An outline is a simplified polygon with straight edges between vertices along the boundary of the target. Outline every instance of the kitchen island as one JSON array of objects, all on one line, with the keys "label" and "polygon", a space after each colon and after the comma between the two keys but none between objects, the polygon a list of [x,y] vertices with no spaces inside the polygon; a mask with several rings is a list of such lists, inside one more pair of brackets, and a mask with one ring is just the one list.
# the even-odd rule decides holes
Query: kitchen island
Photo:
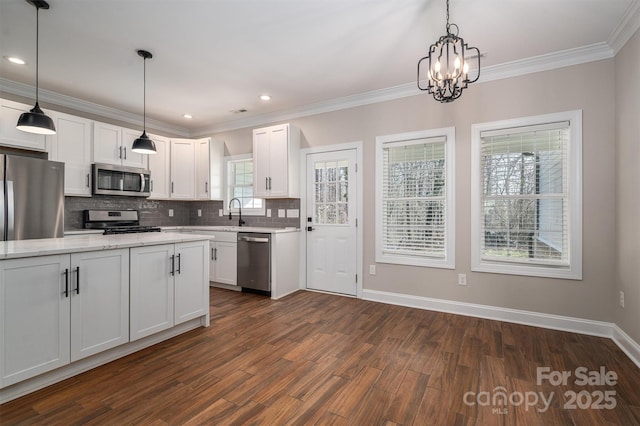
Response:
[{"label": "kitchen island", "polygon": [[0,403],[7,401],[201,326],[209,326],[209,237],[196,234],[163,233],[141,233],[118,235],[84,235],[62,238],[0,242],[0,373]]}]

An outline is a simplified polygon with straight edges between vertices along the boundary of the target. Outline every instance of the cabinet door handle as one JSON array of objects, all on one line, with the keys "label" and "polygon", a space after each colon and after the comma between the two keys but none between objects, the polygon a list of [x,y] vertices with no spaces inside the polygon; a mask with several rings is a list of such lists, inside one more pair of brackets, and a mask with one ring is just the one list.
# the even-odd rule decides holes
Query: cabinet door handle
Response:
[{"label": "cabinet door handle", "polygon": [[171,193],[174,193],[174,182],[171,182]]},{"label": "cabinet door handle", "polygon": [[86,185],[89,189],[90,185],[90,174],[87,174],[86,179]]},{"label": "cabinet door handle", "polygon": [[125,146],[124,148],[124,158],[126,161],[127,157],[127,151]]},{"label": "cabinet door handle", "polygon": [[215,255],[214,256],[214,260],[218,261],[217,260],[217,246],[214,250]]},{"label": "cabinet door handle", "polygon": [[150,180],[150,191],[153,192],[153,180]]},{"label": "cabinet door handle", "polygon": [[211,248],[211,260],[215,260],[214,255],[214,248]]},{"label": "cabinet door handle", "polygon": [[69,269],[67,268],[66,267],[64,272],[65,278],[65,289],[63,293],[67,299],[69,296]]},{"label": "cabinet door handle", "polygon": [[272,180],[270,176],[268,179],[269,184],[269,188],[267,189],[271,190],[272,188],[271,182]]},{"label": "cabinet door handle", "polygon": [[269,179],[267,176],[265,179],[265,190],[268,190],[269,188]]},{"label": "cabinet door handle", "polygon": [[208,182],[205,182],[205,193],[208,193]]},{"label": "cabinet door handle", "polygon": [[178,264],[177,269],[177,273],[180,274],[181,272],[181,254],[178,254],[177,256]]},{"label": "cabinet door handle", "polygon": [[80,274],[79,270],[80,270],[79,266],[77,267],[76,268],[76,285],[77,283],[76,290],[76,294],[79,294],[80,292]]},{"label": "cabinet door handle", "polygon": [[171,265],[170,274],[173,276],[175,276],[175,255],[171,255],[170,257]]},{"label": "cabinet door handle", "polygon": [[122,146],[120,146],[118,147],[119,151],[119,155],[118,153],[119,159],[122,159]]}]

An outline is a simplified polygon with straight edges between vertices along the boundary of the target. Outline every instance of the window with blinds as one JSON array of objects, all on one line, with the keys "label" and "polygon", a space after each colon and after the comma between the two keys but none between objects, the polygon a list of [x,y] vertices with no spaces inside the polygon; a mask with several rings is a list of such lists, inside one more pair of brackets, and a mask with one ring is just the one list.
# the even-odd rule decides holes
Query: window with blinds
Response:
[{"label": "window with blinds", "polygon": [[424,266],[449,266],[453,263],[448,227],[453,208],[450,195],[449,168],[448,144],[453,144],[453,138],[440,134],[404,140],[403,135],[399,135],[394,139],[379,143],[378,192],[380,197],[379,206],[377,261],[395,263],[412,264]]},{"label": "window with blinds", "polygon": [[491,127],[478,131],[476,144],[477,178],[474,189],[478,192],[476,211],[478,225],[474,231],[477,235],[477,258],[474,263],[490,262],[515,265],[508,272],[517,271],[518,265],[550,268],[560,271],[572,268],[572,262],[577,259],[572,251],[581,249],[575,245],[580,240],[574,235],[581,226],[575,222],[581,210],[575,178],[579,159],[571,155],[580,151],[576,137],[576,119],[533,123],[529,120],[519,126]]},{"label": "window with blinds", "polygon": [[[251,215],[254,214],[259,215],[264,213],[264,200],[260,198],[254,198],[253,193],[253,158],[243,158],[241,159],[233,159],[227,161],[227,196],[225,202],[225,210],[229,209],[229,203],[231,199],[236,198],[240,200],[243,214]],[[232,212],[238,212],[238,204],[235,200],[231,208]]]}]

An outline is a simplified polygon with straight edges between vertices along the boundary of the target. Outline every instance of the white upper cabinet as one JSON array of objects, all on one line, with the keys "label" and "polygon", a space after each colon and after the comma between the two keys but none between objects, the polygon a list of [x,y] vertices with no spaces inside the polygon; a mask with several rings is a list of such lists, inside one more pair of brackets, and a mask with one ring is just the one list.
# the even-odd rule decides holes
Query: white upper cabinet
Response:
[{"label": "white upper cabinet", "polygon": [[195,187],[196,172],[195,169],[195,149],[196,145],[193,140],[183,139],[172,139],[170,143],[171,166],[170,167],[171,172],[170,199],[194,200],[196,192]]},{"label": "white upper cabinet", "polygon": [[57,134],[46,137],[50,160],[65,162],[65,195],[78,196],[91,196],[91,167],[92,129],[93,121],[83,118],[52,111],[51,116],[55,123]]},{"label": "white upper cabinet", "polygon": [[[33,105],[28,105],[7,100],[0,99],[0,145],[4,145],[35,150],[45,151],[46,147],[45,136],[26,132],[17,129],[16,125],[21,114],[32,109]],[[44,112],[49,115],[49,111]]]},{"label": "white upper cabinet", "polygon": [[97,163],[102,163],[143,168],[148,168],[147,155],[134,153],[131,149],[133,141],[140,136],[141,132],[123,128],[121,127],[95,121],[94,126],[93,151],[93,161]]},{"label": "white upper cabinet", "polygon": [[170,140],[163,137],[149,134],[149,137],[154,141],[156,148],[156,154],[150,155],[148,159],[150,174],[150,199],[170,199]]},{"label": "white upper cabinet", "polygon": [[148,157],[156,154],[143,154],[132,152],[133,141],[141,136],[142,132],[130,129],[124,128],[122,130],[122,142],[124,158],[122,160],[122,165],[132,167],[136,167],[146,169],[148,168]]},{"label": "white upper cabinet", "polygon": [[254,129],[253,136],[254,182],[253,188],[255,196],[265,198],[299,198],[299,186],[298,181],[300,138],[300,133],[299,129],[288,124],[284,124],[265,128]]},{"label": "white upper cabinet", "polygon": [[223,183],[224,141],[208,138],[193,141],[196,145],[196,199],[201,200],[223,200]]}]

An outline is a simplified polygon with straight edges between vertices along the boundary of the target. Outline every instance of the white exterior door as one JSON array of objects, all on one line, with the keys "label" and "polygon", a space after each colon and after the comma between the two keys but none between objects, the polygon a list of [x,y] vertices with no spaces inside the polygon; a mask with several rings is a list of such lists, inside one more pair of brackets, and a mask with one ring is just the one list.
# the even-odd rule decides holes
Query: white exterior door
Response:
[{"label": "white exterior door", "polygon": [[307,215],[312,219],[307,224],[307,288],[356,296],[357,292],[357,230],[356,225],[357,207],[356,149],[309,154],[307,154]]}]

